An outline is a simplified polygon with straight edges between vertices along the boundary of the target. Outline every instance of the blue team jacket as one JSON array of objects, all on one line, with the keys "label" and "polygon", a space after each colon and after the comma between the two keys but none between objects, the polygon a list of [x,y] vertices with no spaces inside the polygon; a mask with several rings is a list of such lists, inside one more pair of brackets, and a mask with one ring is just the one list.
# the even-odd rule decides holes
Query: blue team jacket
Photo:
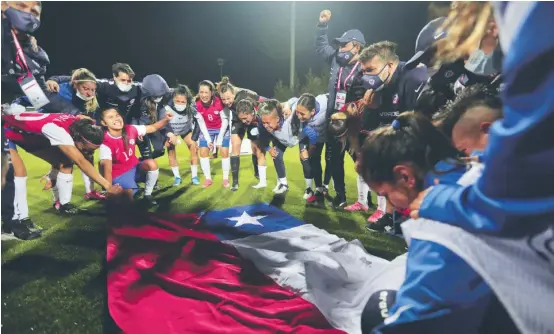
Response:
[{"label": "blue team jacket", "polygon": [[[472,231],[499,233],[509,226],[547,219],[554,222],[554,130],[554,95],[552,91],[554,84],[554,39],[550,37],[554,28],[554,2],[499,2],[494,4],[496,20],[499,25],[500,42],[504,53],[503,74],[505,86],[501,93],[504,106],[504,119],[494,123],[489,133],[489,144],[484,155],[486,166],[480,179],[476,184],[464,187],[445,185],[435,186],[424,199],[419,212],[420,216],[447,223]],[[519,6],[515,16],[505,21],[504,15],[513,6]]]}]

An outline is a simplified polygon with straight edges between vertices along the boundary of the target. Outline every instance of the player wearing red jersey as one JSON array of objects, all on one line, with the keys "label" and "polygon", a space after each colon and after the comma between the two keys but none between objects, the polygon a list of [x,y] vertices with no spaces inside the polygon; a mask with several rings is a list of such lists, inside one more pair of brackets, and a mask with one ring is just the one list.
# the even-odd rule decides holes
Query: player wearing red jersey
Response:
[{"label": "player wearing red jersey", "polygon": [[[70,203],[73,183],[72,167],[75,162],[81,170],[95,182],[100,185],[110,193],[116,193],[121,189],[113,186],[96,171],[89,161],[85,158],[84,154],[90,154],[99,147],[103,139],[103,130],[90,119],[81,119],[75,116],[66,114],[49,114],[25,112],[13,115],[3,115],[4,125],[6,136],[10,141],[32,154],[51,164],[52,168],[49,176],[53,183],[54,207],[62,214],[74,214],[79,211]],[[18,200],[18,204],[26,203],[26,195]],[[18,164],[23,162],[17,160]]]},{"label": "player wearing red jersey", "polygon": [[146,201],[153,205],[158,204],[152,197],[152,192],[157,181],[159,173],[158,165],[154,159],[147,159],[140,161],[136,156],[136,142],[138,137],[155,132],[165,127],[172,117],[172,113],[167,113],[164,119],[150,125],[125,125],[122,117],[116,109],[106,109],[101,114],[101,124],[108,128],[104,135],[103,142],[100,147],[100,165],[103,175],[110,183],[119,185],[132,197],[138,190],[138,186],[136,182],[145,182],[145,190],[144,197]]},{"label": "player wearing red jersey", "polygon": [[[222,129],[222,123],[221,114],[224,108],[221,99],[215,95],[215,86],[210,80],[205,80],[200,83],[198,96],[199,98],[196,102],[197,111],[203,116],[212,142],[218,143],[218,148],[222,157],[223,185],[227,189],[229,186],[229,178],[230,166],[229,149],[230,135],[226,126]],[[209,144],[205,137],[201,134],[199,138],[199,142],[200,164],[206,179],[203,187],[207,187],[212,184],[210,163],[209,155],[210,153]]]}]

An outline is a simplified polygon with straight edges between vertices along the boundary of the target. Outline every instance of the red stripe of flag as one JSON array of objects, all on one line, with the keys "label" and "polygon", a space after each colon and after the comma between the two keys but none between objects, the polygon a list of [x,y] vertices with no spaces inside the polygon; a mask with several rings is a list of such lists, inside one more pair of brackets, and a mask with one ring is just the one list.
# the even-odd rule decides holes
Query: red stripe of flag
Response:
[{"label": "red stripe of flag", "polygon": [[126,219],[134,225],[113,227],[108,240],[108,304],[111,316],[123,332],[135,334],[196,333],[231,333],[235,334],[264,333],[345,333],[332,327],[315,306],[277,283],[257,270],[251,261],[242,258],[235,248],[222,243],[212,234],[198,225],[198,215],[168,215],[152,214],[148,216],[144,215]]}]

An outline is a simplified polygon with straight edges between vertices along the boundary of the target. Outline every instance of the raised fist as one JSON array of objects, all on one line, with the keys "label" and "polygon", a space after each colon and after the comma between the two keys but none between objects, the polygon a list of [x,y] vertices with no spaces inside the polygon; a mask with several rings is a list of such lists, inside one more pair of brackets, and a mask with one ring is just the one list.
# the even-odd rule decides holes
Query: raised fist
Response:
[{"label": "raised fist", "polygon": [[321,11],[319,19],[319,23],[322,24],[326,24],[330,21],[331,17],[331,11],[326,9],[326,10]]}]

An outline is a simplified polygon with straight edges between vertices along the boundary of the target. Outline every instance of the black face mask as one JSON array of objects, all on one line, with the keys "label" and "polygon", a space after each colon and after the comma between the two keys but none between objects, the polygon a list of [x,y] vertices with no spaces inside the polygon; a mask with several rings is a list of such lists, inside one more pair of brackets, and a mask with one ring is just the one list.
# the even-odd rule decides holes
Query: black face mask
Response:
[{"label": "black face mask", "polygon": [[21,32],[31,34],[35,32],[39,28],[40,24],[40,20],[38,19],[30,13],[24,12],[15,8],[9,7],[4,12],[12,27]]}]

